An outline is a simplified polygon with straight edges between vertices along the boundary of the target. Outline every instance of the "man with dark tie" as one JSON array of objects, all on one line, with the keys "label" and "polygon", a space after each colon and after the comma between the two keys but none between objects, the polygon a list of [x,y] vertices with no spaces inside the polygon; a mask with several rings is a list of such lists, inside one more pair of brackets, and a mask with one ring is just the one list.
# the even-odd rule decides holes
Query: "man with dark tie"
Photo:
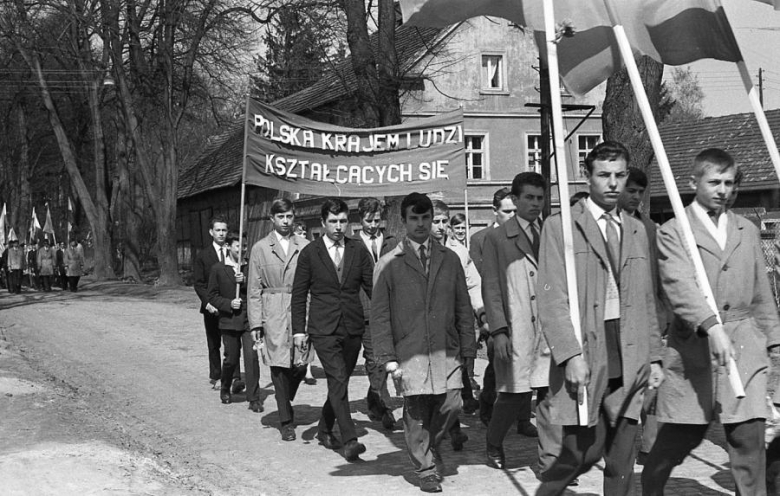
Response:
[{"label": "man with dark tie", "polygon": [[[365,293],[361,292],[361,300],[363,304],[366,321],[366,329],[363,336],[363,354],[365,361],[365,367],[369,382],[369,387],[366,399],[369,418],[373,421],[381,422],[386,429],[392,430],[396,422],[389,404],[390,398],[387,386],[387,372],[382,368],[377,366],[373,353],[369,321],[370,309],[370,300]],[[380,228],[384,209],[380,201],[372,196],[360,200],[358,204],[358,213],[360,217],[362,229],[355,239],[364,245],[371,255],[372,263],[376,264],[380,257],[396,247],[397,242],[394,237],[383,232]]]},{"label": "man with dark tie", "polygon": [[[295,345],[302,354],[310,340],[320,360],[328,383],[328,398],[323,406],[316,439],[328,449],[338,449],[343,442],[340,453],[349,461],[353,461],[367,449],[357,439],[357,433],[350,412],[348,393],[349,379],[359,356],[365,325],[365,317],[360,297],[361,288],[371,298],[373,265],[370,253],[354,240],[345,236],[348,222],[348,207],[341,199],[328,199],[322,204],[321,217],[324,235],[303,248],[299,256],[292,289],[292,326]],[[342,438],[341,443],[334,437],[332,430],[337,420]]]},{"label": "man with dark tie", "polygon": [[[585,159],[589,196],[572,206],[571,225],[576,274],[566,272],[562,217],[555,214],[544,223],[540,245],[537,303],[541,327],[550,348],[553,365],[550,369],[550,414],[552,423],[563,426],[562,449],[557,459],[543,475],[537,496],[560,495],[566,491],[566,486],[604,457],[603,494],[619,496],[634,492],[633,478],[638,421],[643,402],[642,392],[646,386],[656,387],[662,382],[660,333],[655,308],[647,234],[640,221],[619,211],[617,202],[626,180],[629,155],[624,146],[615,142],[604,142],[594,148]],[[576,282],[582,345],[578,340],[572,321],[568,287],[570,277]],[[578,406],[586,390],[588,403],[587,419],[579,419]]]},{"label": "man with dark tie", "polygon": [[[224,263],[227,253],[224,245],[228,230],[227,221],[221,217],[213,217],[210,222],[209,234],[212,241],[199,252],[193,263],[193,270],[194,288],[201,302],[200,313],[203,314],[207,340],[209,363],[209,379],[213,389],[220,390],[219,380],[221,376],[222,367],[220,355],[221,341],[221,333],[219,327],[219,310],[209,302],[208,287],[210,271],[212,266],[217,263]],[[240,380],[240,368],[238,365],[235,370],[233,388],[234,394],[244,389],[244,384]]]}]

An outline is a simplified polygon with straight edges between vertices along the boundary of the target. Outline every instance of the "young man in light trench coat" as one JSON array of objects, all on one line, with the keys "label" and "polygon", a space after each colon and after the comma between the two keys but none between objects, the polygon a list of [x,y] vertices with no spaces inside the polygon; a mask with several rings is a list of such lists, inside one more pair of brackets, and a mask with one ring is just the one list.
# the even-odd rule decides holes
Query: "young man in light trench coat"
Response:
[{"label": "young man in light trench coat", "polygon": [[[764,429],[768,410],[766,402],[769,362],[768,351],[780,347],[780,323],[768,280],[757,228],[749,221],[728,210],[728,201],[735,186],[738,166],[727,152],[715,148],[702,151],[694,160],[691,179],[696,198],[686,210],[708,280],[720,313],[721,325],[697,284],[693,265],[687,253],[681,228],[676,220],[669,221],[658,231],[659,267],[663,288],[674,313],[674,319],[670,327],[664,364],[666,380],[658,392],[657,417],[662,424],[642,474],[643,495],[661,495],[672,470],[700,443],[712,421],[718,420],[724,425],[732,473],[738,494],[756,496],[766,495]],[[734,358],[747,396],[738,400],[728,381],[726,364],[729,357]]]}]

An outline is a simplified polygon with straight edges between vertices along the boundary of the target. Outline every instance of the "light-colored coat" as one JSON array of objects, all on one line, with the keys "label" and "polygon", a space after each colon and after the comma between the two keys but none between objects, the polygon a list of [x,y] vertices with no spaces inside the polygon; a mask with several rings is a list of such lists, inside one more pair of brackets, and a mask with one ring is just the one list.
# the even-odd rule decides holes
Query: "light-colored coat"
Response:
[{"label": "light-colored coat", "polygon": [[43,247],[38,250],[37,259],[37,263],[39,271],[39,275],[44,276],[50,276],[54,274],[55,260],[55,252],[52,248],[48,248]]},{"label": "light-colored coat", "polygon": [[16,248],[9,248],[7,251],[7,270],[24,270],[26,267],[26,258],[25,254],[23,250],[17,246]]},{"label": "light-colored coat", "polygon": [[516,220],[510,220],[496,229],[491,229],[485,238],[482,253],[482,293],[491,333],[507,327],[512,347],[511,360],[503,361],[495,357],[496,390],[505,393],[523,393],[535,388],[549,386],[550,352],[539,326],[536,296],[536,285],[538,273],[537,263],[529,240]]},{"label": "light-colored coat", "polygon": [[251,250],[248,272],[248,315],[250,329],[264,328],[264,359],[267,365],[288,368],[292,367],[294,358],[291,319],[291,292],[299,254],[308,243],[306,239],[296,235],[291,235],[287,256],[280,244],[274,231],[256,243]]},{"label": "light-colored coat", "polygon": [[474,337],[474,317],[460,260],[454,252],[431,240],[429,275],[424,274],[419,258],[412,250],[408,240],[404,240],[393,250],[380,259],[374,270],[374,286],[371,307],[371,334],[376,362],[383,367],[387,362],[397,361],[403,371],[403,396],[444,394],[449,390],[462,388],[462,358],[473,358],[477,355]]},{"label": "light-colored coat", "polygon": [[724,370],[720,368],[713,370],[708,339],[699,326],[714,314],[696,285],[692,263],[685,249],[679,224],[673,218],[658,231],[659,265],[663,287],[675,315],[669,333],[664,367],[666,378],[659,391],[657,413],[659,422],[705,424],[718,417],[722,423],[734,423],[768,416],[766,400],[769,363],[767,348],[780,344],[780,323],[769,285],[757,228],[749,221],[729,211],[726,247],[722,250],[689,206],[686,210],[714,297],[724,322],[724,329],[731,339],[737,355],[736,362],[747,397],[736,400]]},{"label": "light-colored coat", "polygon": [[[561,215],[552,216],[544,225],[541,238],[538,289],[538,306],[542,329],[551,350],[553,363],[550,369],[551,416],[553,424],[578,425],[577,395],[566,390],[564,362],[582,352],[590,369],[590,383],[587,389],[589,404],[588,425],[597,425],[601,404],[608,386],[607,351],[604,335],[604,309],[609,270],[606,244],[596,221],[585,205],[584,199],[571,208],[580,317],[583,346],[578,345],[571,320],[564,260]],[[605,399],[603,406],[612,421],[620,416],[638,420],[643,402],[643,394],[649,375],[649,362],[661,359],[661,344],[652,285],[648,243],[645,228],[637,219],[622,214],[622,228],[620,270],[620,338],[623,386]]]},{"label": "light-colored coat", "polygon": [[481,287],[482,282],[480,274],[470,256],[468,249],[462,244],[450,236],[443,245],[457,254],[464,272],[468,291],[472,307],[476,315],[478,315],[484,312],[484,305]]},{"label": "light-colored coat", "polygon": [[77,248],[73,248],[69,247],[65,252],[64,257],[64,261],[68,277],[78,277],[83,275],[84,258],[82,251]]}]

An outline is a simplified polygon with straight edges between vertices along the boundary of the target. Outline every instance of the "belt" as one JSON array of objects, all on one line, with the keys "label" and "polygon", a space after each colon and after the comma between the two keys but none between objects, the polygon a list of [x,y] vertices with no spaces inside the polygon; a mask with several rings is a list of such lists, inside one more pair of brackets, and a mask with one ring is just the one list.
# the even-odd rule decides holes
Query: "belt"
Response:
[{"label": "belt", "polygon": [[721,321],[724,323],[729,322],[734,322],[747,319],[751,317],[752,315],[749,309],[736,308],[738,309],[731,308],[730,310],[720,312]]},{"label": "belt", "polygon": [[292,287],[290,286],[282,286],[284,287],[267,288],[263,288],[263,291],[262,289],[263,294],[287,294],[291,293]]}]

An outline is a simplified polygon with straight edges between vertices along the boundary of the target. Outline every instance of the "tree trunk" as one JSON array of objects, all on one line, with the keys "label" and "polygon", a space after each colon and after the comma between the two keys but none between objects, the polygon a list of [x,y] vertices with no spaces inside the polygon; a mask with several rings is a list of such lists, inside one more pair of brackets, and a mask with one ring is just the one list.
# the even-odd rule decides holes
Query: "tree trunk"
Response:
[{"label": "tree trunk", "polygon": [[[648,170],[654,154],[642,116],[627,72],[625,68],[611,76],[608,80],[603,108],[602,122],[605,140],[618,141],[627,147],[631,156],[631,166],[641,169],[650,175]],[[660,121],[658,111],[661,98],[661,84],[664,66],[660,63],[647,56],[643,56],[636,61],[639,71],[656,123]],[[642,211],[648,214],[650,207],[650,188],[646,188]]]},{"label": "tree trunk", "polygon": [[378,27],[379,49],[380,54],[378,68],[379,85],[378,102],[377,108],[381,126],[389,126],[401,123],[401,111],[399,97],[399,80],[397,54],[395,44],[395,35],[396,13],[393,0],[379,0],[379,23]]},{"label": "tree trunk", "polygon": [[344,0],[343,4],[347,18],[347,39],[350,50],[353,70],[356,76],[358,89],[357,93],[358,105],[362,113],[363,122],[361,127],[378,127],[380,122],[380,113],[377,109],[378,105],[379,83],[376,60],[371,49],[366,19],[365,4],[363,0]]},{"label": "tree trunk", "polygon": [[[21,243],[28,239],[29,233],[29,222],[33,205],[30,180],[32,176],[31,171],[29,152],[29,139],[26,113],[24,104],[17,101],[16,108],[19,135],[20,153],[18,165],[19,177],[19,196],[13,214],[12,225],[17,225],[16,234]],[[27,212],[29,215],[19,217],[19,212]],[[27,218],[27,224],[24,223]]]}]

